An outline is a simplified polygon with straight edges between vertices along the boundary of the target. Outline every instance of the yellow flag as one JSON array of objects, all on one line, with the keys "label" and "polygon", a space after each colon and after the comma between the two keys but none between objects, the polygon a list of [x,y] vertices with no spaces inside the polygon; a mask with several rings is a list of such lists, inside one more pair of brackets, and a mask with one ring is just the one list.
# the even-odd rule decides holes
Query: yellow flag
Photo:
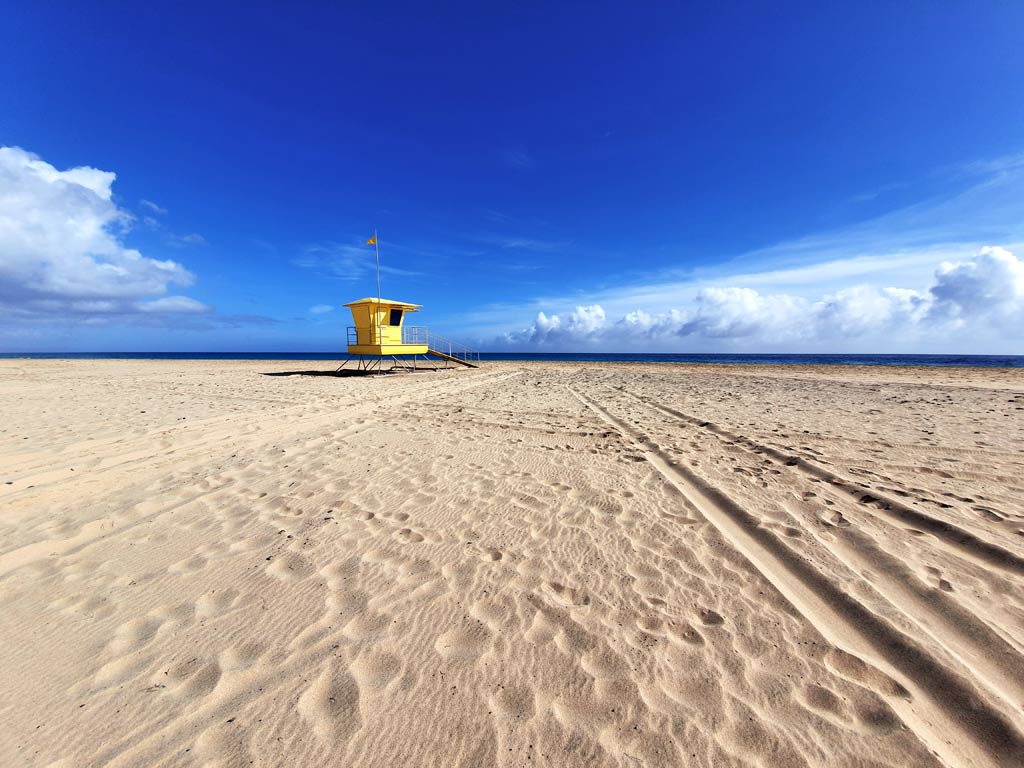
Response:
[{"label": "yellow flag", "polygon": [[377,241],[376,235],[370,239],[366,241],[367,246],[368,245],[376,245]]}]

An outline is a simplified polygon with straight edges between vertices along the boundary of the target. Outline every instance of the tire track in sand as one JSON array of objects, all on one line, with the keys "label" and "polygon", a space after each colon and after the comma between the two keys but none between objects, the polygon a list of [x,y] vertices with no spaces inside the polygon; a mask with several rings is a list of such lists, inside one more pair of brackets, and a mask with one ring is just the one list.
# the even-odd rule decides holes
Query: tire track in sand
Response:
[{"label": "tire track in sand", "polygon": [[[1024,660],[1018,652],[977,615],[944,592],[924,585],[912,573],[902,560],[878,545],[871,537],[853,528],[833,528],[829,531],[835,539],[827,542],[813,530],[808,530],[823,546],[856,573],[870,571],[873,575],[870,585],[892,605],[927,633],[961,663],[971,674],[985,683],[991,692],[1005,701],[1014,713],[1024,698]],[[716,431],[715,436],[726,444],[735,444],[756,457],[769,456],[769,460],[784,469],[801,470],[788,456],[778,457],[752,447],[762,445],[752,440],[730,434],[726,437]],[[627,394],[661,415],[680,419],[678,411],[624,390]],[[863,512],[863,503],[844,510],[851,518]],[[890,517],[880,517],[882,525],[895,525]],[[689,417],[682,422],[692,424],[696,419]]]},{"label": "tire track in sand", "polygon": [[699,419],[625,390],[619,391],[667,415],[731,441],[756,453],[763,454],[786,466],[820,480],[851,497],[875,516],[887,518],[891,522],[901,523],[927,532],[949,551],[985,565],[993,566],[1016,576],[1024,576],[1024,559],[953,524],[928,515],[897,500],[885,496],[874,490],[869,493],[854,481],[804,458],[755,441],[745,436],[734,433],[711,422]]},{"label": "tire track in sand", "polygon": [[769,531],[761,527],[758,520],[721,491],[673,460],[659,447],[589,397],[566,384],[568,391],[639,449],[657,471],[687,499],[829,642],[849,653],[871,661],[898,682],[910,693],[910,698],[888,697],[889,704],[914,734],[943,759],[954,765],[1010,767],[1024,764],[1024,737],[1004,715],[990,706],[964,677],[946,668],[911,639],[848,594]]}]

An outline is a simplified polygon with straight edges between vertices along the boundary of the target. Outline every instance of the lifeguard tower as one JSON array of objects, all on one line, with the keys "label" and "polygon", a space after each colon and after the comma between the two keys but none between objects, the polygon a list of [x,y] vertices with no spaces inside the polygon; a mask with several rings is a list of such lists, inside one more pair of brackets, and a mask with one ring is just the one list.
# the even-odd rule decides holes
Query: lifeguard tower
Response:
[{"label": "lifeguard tower", "polygon": [[453,341],[429,333],[426,326],[405,325],[406,314],[419,311],[421,305],[385,299],[368,297],[343,305],[351,309],[354,325],[347,328],[347,349],[350,357],[339,369],[344,367],[352,358],[358,357],[357,369],[383,371],[383,361],[390,357],[393,363],[391,370],[399,369],[418,370],[417,361],[422,355],[425,364],[418,367],[437,371],[430,358],[442,360],[446,369],[450,362],[473,368],[478,367],[479,354]]},{"label": "lifeguard tower", "polygon": [[431,357],[442,360],[446,369],[451,362],[476,369],[479,363],[479,353],[471,351],[465,346],[428,332],[426,326],[410,326],[404,324],[406,314],[419,311],[421,305],[398,301],[382,299],[380,295],[380,258],[377,231],[365,244],[375,246],[377,298],[369,297],[345,304],[351,311],[355,325],[347,327],[347,346],[349,358],[338,368],[339,372],[354,356],[358,356],[357,369],[366,371],[375,370],[383,374],[383,360],[390,357],[394,365],[388,370],[402,369],[416,371],[418,358],[423,355],[428,370],[438,370],[438,366],[431,364]]}]

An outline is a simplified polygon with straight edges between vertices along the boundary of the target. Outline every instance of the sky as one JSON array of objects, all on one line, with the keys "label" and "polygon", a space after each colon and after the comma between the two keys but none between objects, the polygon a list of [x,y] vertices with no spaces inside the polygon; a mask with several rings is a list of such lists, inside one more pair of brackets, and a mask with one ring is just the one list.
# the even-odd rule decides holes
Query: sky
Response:
[{"label": "sky", "polygon": [[485,351],[1024,353],[1024,4],[1016,3],[524,3],[500,9],[493,4],[228,4],[2,3],[0,30],[0,351],[341,351],[350,317],[343,303],[376,293],[373,249],[364,242],[379,231],[383,296],[424,305],[414,322]]}]

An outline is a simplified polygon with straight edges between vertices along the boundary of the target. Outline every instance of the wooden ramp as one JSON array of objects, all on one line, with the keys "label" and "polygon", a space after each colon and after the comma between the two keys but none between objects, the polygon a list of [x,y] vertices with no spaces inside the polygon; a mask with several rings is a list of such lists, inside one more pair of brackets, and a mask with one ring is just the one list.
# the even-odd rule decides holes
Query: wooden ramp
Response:
[{"label": "wooden ramp", "polygon": [[427,354],[435,356],[445,360],[457,363],[472,368],[479,368],[478,361],[472,362],[459,356],[443,352],[430,348],[428,348]]}]

